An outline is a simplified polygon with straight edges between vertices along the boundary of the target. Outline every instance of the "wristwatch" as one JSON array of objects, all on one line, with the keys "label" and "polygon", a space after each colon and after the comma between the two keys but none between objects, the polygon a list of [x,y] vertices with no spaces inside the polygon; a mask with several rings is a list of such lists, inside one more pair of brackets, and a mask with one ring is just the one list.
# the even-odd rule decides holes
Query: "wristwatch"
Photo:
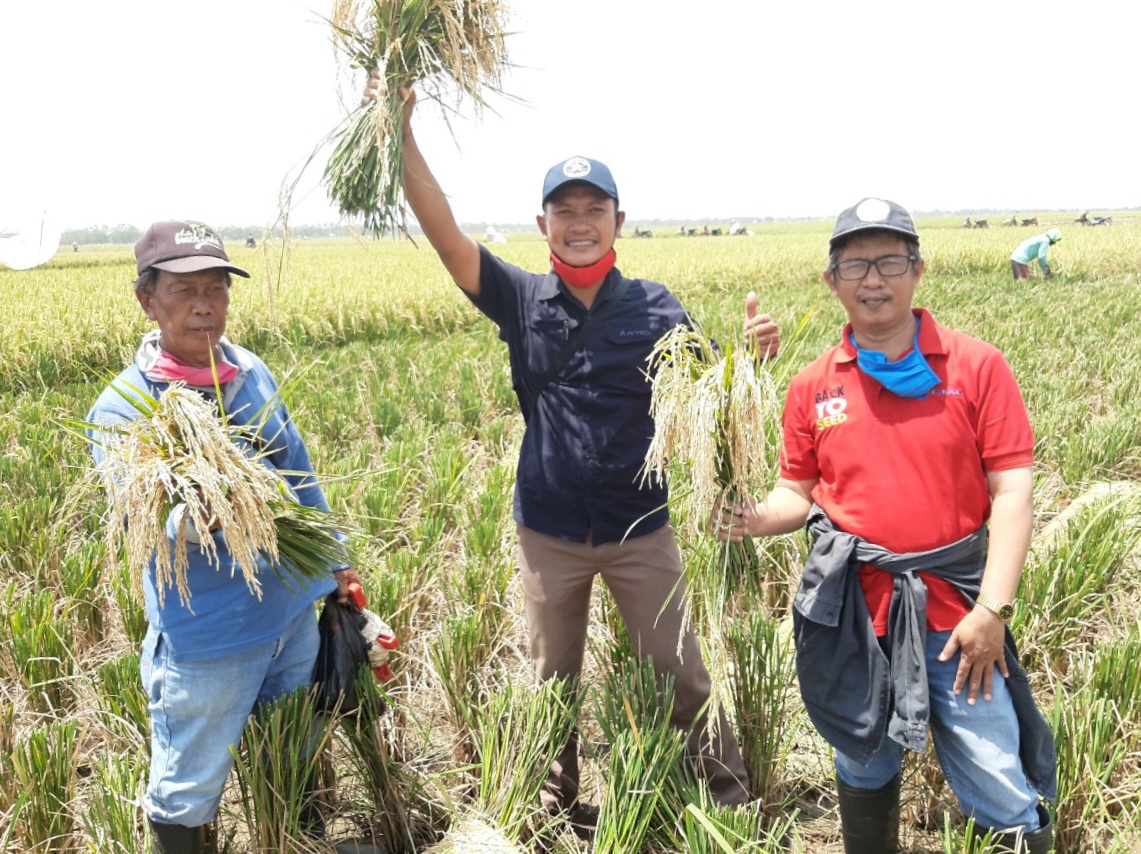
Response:
[{"label": "wristwatch", "polygon": [[1011,603],[1004,603],[992,597],[984,595],[979,595],[976,600],[976,603],[991,611],[1005,623],[1010,621],[1014,614],[1014,605]]}]

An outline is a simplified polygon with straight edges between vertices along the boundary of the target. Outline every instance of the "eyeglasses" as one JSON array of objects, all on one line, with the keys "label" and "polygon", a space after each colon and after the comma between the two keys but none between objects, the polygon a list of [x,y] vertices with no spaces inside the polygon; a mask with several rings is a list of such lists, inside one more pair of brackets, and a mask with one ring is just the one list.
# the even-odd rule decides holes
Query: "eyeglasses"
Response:
[{"label": "eyeglasses", "polygon": [[874,264],[880,276],[891,278],[902,276],[909,270],[911,263],[918,259],[908,255],[897,255],[893,254],[874,259],[853,259],[844,261],[834,265],[833,269],[837,272],[840,279],[847,281],[856,281],[865,278]]}]

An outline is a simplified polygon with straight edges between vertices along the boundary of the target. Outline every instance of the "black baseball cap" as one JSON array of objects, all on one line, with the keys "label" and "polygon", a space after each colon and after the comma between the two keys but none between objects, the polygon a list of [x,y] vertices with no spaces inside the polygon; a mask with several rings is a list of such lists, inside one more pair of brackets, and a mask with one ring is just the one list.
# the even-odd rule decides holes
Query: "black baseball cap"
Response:
[{"label": "black baseball cap", "polygon": [[842,211],[837,218],[829,244],[832,249],[838,242],[856,233],[867,230],[885,230],[899,233],[918,241],[919,237],[911,217],[907,210],[893,201],[872,197],[863,199],[855,205]]}]

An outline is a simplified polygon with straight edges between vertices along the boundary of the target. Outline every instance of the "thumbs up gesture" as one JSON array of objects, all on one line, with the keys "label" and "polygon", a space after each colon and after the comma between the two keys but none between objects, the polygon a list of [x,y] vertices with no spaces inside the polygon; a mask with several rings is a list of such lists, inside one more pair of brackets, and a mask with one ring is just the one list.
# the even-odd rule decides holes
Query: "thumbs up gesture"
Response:
[{"label": "thumbs up gesture", "polygon": [[746,345],[754,350],[761,359],[769,359],[776,355],[780,345],[779,327],[769,314],[757,314],[757,300],[755,292],[751,291],[747,294],[745,302],[746,306],[744,330]]}]

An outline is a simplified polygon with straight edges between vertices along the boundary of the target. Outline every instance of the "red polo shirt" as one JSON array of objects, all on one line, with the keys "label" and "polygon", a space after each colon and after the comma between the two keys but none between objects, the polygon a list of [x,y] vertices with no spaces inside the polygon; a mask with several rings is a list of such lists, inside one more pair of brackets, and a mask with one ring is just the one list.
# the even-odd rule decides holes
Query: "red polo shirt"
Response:
[{"label": "red polo shirt", "polygon": [[[811,496],[840,529],[899,553],[936,549],[972,533],[990,517],[990,499],[985,472],[1032,465],[1034,441],[1023,398],[1007,361],[995,347],[937,324],[925,309],[913,309],[920,321],[919,348],[941,382],[921,398],[905,398],[892,393],[858,368],[847,324],[840,343],[797,374],[790,385],[785,405],[782,476],[794,480],[819,479]],[[952,630],[971,608],[953,586],[931,575],[920,572],[928,588],[928,630]],[[889,573],[863,565],[859,576],[878,636],[885,634],[893,582]]]}]

